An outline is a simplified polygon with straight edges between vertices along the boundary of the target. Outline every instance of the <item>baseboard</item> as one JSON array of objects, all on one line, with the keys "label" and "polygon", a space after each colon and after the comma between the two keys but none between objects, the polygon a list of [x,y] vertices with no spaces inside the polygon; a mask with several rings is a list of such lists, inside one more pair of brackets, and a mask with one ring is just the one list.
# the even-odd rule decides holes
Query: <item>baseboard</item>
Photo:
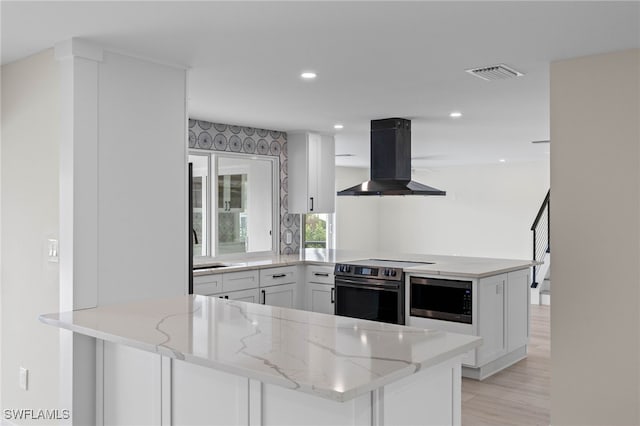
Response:
[{"label": "baseboard", "polygon": [[540,291],[539,287],[537,288],[530,288],[530,303],[535,305],[539,305],[540,303]]},{"label": "baseboard", "polygon": [[481,381],[502,370],[509,367],[527,357],[527,346],[525,345],[503,356],[480,367],[471,367],[463,365],[462,368],[462,376],[468,378]]},{"label": "baseboard", "polygon": [[546,292],[540,294],[540,304],[543,305],[550,306],[550,301],[551,297],[550,293]]}]

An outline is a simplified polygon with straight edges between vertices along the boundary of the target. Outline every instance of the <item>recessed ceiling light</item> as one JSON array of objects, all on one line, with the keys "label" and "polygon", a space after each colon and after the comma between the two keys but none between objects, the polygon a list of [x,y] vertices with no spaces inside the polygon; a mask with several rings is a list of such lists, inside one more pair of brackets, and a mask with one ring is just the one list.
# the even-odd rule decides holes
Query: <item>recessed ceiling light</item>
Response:
[{"label": "recessed ceiling light", "polygon": [[453,112],[452,112],[448,115],[452,118],[458,118],[462,116],[462,113],[460,112],[455,111]]},{"label": "recessed ceiling light", "polygon": [[336,124],[332,127],[334,127],[334,129],[343,129],[344,127],[344,125],[342,124]]},{"label": "recessed ceiling light", "polygon": [[308,80],[316,79],[317,75],[315,72],[310,71],[306,71],[301,74],[301,78]]},{"label": "recessed ceiling light", "polygon": [[502,158],[498,160],[500,161],[498,162],[505,163],[506,161],[506,159]]}]

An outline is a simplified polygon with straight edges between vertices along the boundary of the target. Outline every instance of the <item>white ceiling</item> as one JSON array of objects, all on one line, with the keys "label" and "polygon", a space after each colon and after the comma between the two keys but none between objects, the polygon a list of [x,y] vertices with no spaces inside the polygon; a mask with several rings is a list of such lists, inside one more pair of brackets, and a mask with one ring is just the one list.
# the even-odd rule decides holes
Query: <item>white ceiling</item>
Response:
[{"label": "white ceiling", "polygon": [[[333,123],[344,123],[344,129],[336,132],[336,153],[356,156],[336,158],[339,165],[369,166],[369,120],[396,116],[413,119],[413,156],[428,158],[414,161],[415,167],[434,167],[475,163],[496,163],[501,157],[510,162],[548,159],[549,144],[530,144],[532,140],[549,139],[549,63],[560,59],[640,47],[640,2],[363,2],[19,2],[1,1],[2,64],[8,63],[42,50],[71,37],[80,37],[119,51],[189,67],[189,111],[192,118],[289,131],[305,129],[334,133]],[[517,79],[487,82],[464,73],[467,68],[504,63],[527,74]],[[298,75],[304,70],[315,70],[319,77],[313,82],[302,81]],[[463,112],[463,118],[452,119],[447,116],[454,109]]]}]

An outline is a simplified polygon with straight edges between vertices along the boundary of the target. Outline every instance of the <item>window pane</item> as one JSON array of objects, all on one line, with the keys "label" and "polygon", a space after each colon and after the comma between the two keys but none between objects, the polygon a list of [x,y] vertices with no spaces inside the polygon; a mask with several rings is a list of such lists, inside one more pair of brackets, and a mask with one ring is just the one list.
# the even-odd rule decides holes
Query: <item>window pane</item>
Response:
[{"label": "window pane", "polygon": [[305,217],[305,232],[304,239],[305,241],[304,248],[327,248],[328,234],[328,214],[307,214]]},{"label": "window pane", "polygon": [[273,173],[271,160],[264,160],[252,158],[228,157],[218,154],[217,199],[217,254],[240,253],[272,250],[273,202]]},{"label": "window pane", "polygon": [[207,255],[208,240],[207,236],[208,225],[207,227],[208,215],[207,208],[208,202],[207,191],[207,184],[209,172],[208,167],[208,156],[196,155],[189,155],[189,162],[193,164],[192,196],[193,208],[192,214],[193,220],[193,252],[194,256],[203,256]]}]

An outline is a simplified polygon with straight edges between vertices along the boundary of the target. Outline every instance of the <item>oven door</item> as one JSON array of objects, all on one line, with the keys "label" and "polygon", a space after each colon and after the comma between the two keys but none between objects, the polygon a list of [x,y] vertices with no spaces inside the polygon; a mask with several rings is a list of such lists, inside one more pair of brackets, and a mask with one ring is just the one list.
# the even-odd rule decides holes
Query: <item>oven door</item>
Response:
[{"label": "oven door", "polygon": [[410,315],[412,316],[471,324],[472,322],[472,282],[455,280],[426,278],[418,277],[411,277],[410,282]]},{"label": "oven door", "polygon": [[338,315],[383,322],[404,325],[404,299],[402,282],[393,282],[360,278],[354,279],[335,276],[335,314]]}]

